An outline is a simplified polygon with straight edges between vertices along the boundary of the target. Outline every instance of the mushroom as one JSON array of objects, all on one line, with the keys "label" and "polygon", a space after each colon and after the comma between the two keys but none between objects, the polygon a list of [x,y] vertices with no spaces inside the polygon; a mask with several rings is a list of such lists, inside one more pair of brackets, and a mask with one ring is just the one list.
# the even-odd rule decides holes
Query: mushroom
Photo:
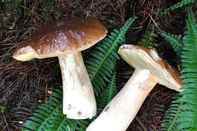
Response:
[{"label": "mushroom", "polygon": [[148,49],[137,46],[131,45],[124,45],[120,47],[118,52],[120,55],[127,63],[135,68],[135,70],[132,76],[121,90],[104,109],[100,115],[89,125],[86,131],[125,131],[136,115],[139,110],[145,99],[157,83],[176,91],[180,91],[181,85],[181,81],[178,73],[174,70],[163,60],[158,56],[157,52],[153,49]]},{"label": "mushroom", "polygon": [[33,36],[31,40],[26,41],[22,42],[21,47],[17,48],[12,57],[20,61],[28,61],[34,58],[40,59],[54,57],[58,57],[61,71],[62,75],[63,89],[63,113],[66,114],[68,118],[75,119],[83,119],[92,118],[96,113],[96,103],[94,94],[92,86],[86,69],[82,58],[81,51],[85,50],[89,48],[94,45],[105,37],[107,33],[107,30],[101,22],[96,19],[92,17],[88,17],[85,21],[79,18],[73,18],[69,20],[48,25],[47,25],[42,28]]}]

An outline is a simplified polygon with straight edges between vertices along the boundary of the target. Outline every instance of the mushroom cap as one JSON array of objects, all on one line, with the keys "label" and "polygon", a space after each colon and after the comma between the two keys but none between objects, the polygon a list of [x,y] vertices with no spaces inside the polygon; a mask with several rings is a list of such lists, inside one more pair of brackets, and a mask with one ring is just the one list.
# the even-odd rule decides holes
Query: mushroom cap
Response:
[{"label": "mushroom cap", "polygon": [[13,59],[14,58],[21,61],[27,61],[36,58],[42,59],[43,58],[54,57],[65,54],[84,50],[94,45],[105,37],[107,33],[107,30],[102,23],[95,18],[91,17],[86,18],[88,19],[83,20],[79,18],[75,17],[68,20],[60,21],[62,22],[57,22],[43,26],[39,31],[34,34],[30,40],[25,41],[21,43],[19,43],[20,46],[16,49],[13,55]]},{"label": "mushroom cap", "polygon": [[130,65],[134,67],[136,70],[147,69],[155,76],[156,76],[158,83],[176,91],[180,91],[181,85],[180,75],[179,75],[177,71],[173,69],[170,65],[160,58],[155,49],[151,49],[145,48],[139,46],[133,45],[122,45],[119,49],[118,53],[119,53],[122,58]]}]

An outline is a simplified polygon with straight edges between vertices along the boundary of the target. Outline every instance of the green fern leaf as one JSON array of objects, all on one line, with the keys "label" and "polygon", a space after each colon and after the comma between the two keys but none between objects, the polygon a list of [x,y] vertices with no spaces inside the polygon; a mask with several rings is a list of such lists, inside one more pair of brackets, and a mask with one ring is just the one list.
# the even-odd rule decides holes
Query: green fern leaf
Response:
[{"label": "green fern leaf", "polygon": [[108,84],[108,85],[105,89],[102,94],[101,94],[97,97],[97,101],[99,106],[99,110],[101,110],[110,102],[117,92],[116,81],[116,73],[114,73],[109,83]]},{"label": "green fern leaf", "polygon": [[[90,78],[96,88],[95,87],[95,92],[99,92],[97,96],[102,96],[101,94],[101,89],[104,89],[104,86],[108,84],[106,83],[111,83],[107,89],[105,90],[109,89],[109,91],[103,91],[105,92],[103,96],[98,98],[102,101],[107,101],[114,95],[115,91],[116,90],[111,88],[117,88],[114,84],[115,80],[114,81],[115,77],[116,76],[112,77],[112,83],[108,81],[110,80],[110,79],[116,64],[117,56],[117,51],[118,47],[124,39],[125,38],[125,34],[129,28],[132,23],[134,22],[135,18],[130,18],[121,29],[117,30],[115,30],[99,44],[95,47],[95,49],[91,52],[90,57],[86,62],[88,66],[87,70],[90,75]],[[90,122],[87,120],[75,120],[67,119],[65,115],[63,115],[62,110],[62,101],[61,103],[62,96],[62,92],[58,89],[56,89],[53,94],[49,99],[47,103],[45,104],[40,105],[34,112],[32,116],[25,122],[24,126],[23,131],[85,131],[86,125]],[[102,107],[101,103],[98,107]]]},{"label": "green fern leaf", "polygon": [[135,17],[127,20],[123,27],[118,30],[118,29],[113,30],[103,41],[97,44],[97,45],[92,51],[86,62],[88,72],[94,88],[96,89],[96,95],[100,94],[102,91],[105,86],[106,88],[106,83],[109,82],[109,78],[112,76],[114,67],[116,63],[116,61],[118,57],[117,52],[118,48],[122,43],[124,41],[126,32],[135,20],[136,19]]},{"label": "green fern leaf", "polygon": [[143,38],[139,41],[141,42],[138,42],[140,46],[142,46],[146,48],[150,48],[154,46],[154,38],[156,35],[154,32],[154,28],[152,26],[148,26],[148,27],[145,32]]},{"label": "green fern leaf", "polygon": [[[56,90],[52,93],[54,94],[51,96],[46,104],[43,104],[40,106],[38,108],[33,114],[33,117],[30,117],[29,120],[28,119],[24,125],[24,127],[23,131],[35,130],[38,131],[43,130],[43,125],[45,125],[46,122],[49,121],[49,117],[50,119],[53,113],[49,113],[52,112],[53,112],[57,109],[55,108],[53,109],[54,105],[56,107],[58,107],[58,103],[59,105],[61,101],[60,95],[62,93],[58,90]],[[39,124],[43,122],[44,124]],[[60,100],[57,100],[58,99]],[[54,102],[55,101],[57,102]]]},{"label": "green fern leaf", "polygon": [[165,40],[169,42],[172,47],[179,57],[180,56],[182,45],[183,47],[183,43],[182,40],[181,35],[176,36],[178,35],[176,35],[164,32],[161,32],[160,34]]},{"label": "green fern leaf", "polygon": [[188,18],[186,24],[187,22],[187,31],[183,39],[184,46],[183,47],[181,52],[182,70],[182,77],[183,91],[179,94],[177,98],[172,104],[170,108],[167,112],[165,117],[163,121],[162,130],[165,131],[196,131],[197,129],[197,94],[196,96],[197,90],[197,69],[196,71],[197,63],[197,25],[194,19],[194,16],[192,12],[189,12]]},{"label": "green fern leaf", "polygon": [[161,131],[178,131],[177,125],[177,121],[179,117],[181,111],[182,111],[181,109],[182,103],[180,103],[177,101],[178,97],[179,97],[181,96],[176,96],[176,97],[173,102],[172,102],[169,110],[167,110],[165,114],[166,114],[161,124]]},{"label": "green fern leaf", "polygon": [[162,12],[161,11],[160,15],[165,15],[169,13],[171,11],[173,11],[179,8],[185,7],[191,5],[197,1],[195,0],[183,0],[173,5],[166,9]]},{"label": "green fern leaf", "polygon": [[183,40],[184,44],[184,45],[181,57],[182,59],[182,67],[183,89],[184,89],[182,93],[181,93],[183,97],[180,98],[180,102],[184,103],[183,104],[182,109],[184,111],[181,111],[180,116],[177,122],[182,124],[177,125],[179,130],[196,131],[197,129],[197,94],[196,96],[197,90],[197,69],[196,71],[197,63],[197,25],[195,21],[195,18],[192,12],[190,10],[187,22],[187,31],[185,36]]},{"label": "green fern leaf", "polygon": [[71,131],[71,129],[74,131],[78,130],[82,130],[84,131],[86,126],[87,126],[88,121],[83,121],[83,122],[75,120],[67,119],[62,113],[62,105],[61,101],[62,97],[62,93],[61,90],[57,89],[55,89],[52,96],[49,99],[47,103],[41,105],[36,109],[31,117],[25,122],[24,127],[22,130],[23,131]]}]

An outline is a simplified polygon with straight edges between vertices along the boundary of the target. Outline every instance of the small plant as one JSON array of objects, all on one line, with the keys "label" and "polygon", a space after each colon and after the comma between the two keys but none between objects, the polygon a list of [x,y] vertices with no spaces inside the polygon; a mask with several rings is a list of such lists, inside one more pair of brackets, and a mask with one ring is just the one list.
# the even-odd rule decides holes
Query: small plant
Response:
[{"label": "small plant", "polygon": [[171,11],[173,11],[179,8],[184,8],[182,7],[190,6],[196,2],[196,0],[181,0],[181,1],[171,6],[166,9],[164,9],[161,13],[161,15],[164,15],[170,12]]},{"label": "small plant", "polygon": [[183,45],[182,39],[182,36],[180,35],[176,35],[164,32],[162,32],[161,35],[165,40],[169,42],[178,56],[182,55],[181,54],[181,50]]},{"label": "small plant", "polygon": [[0,113],[4,113],[6,109],[6,107],[0,105]]},{"label": "small plant", "polygon": [[177,53],[181,55],[181,63],[182,61],[181,67],[181,71],[183,83],[183,91],[179,94],[177,95],[175,99],[172,103],[169,110],[167,112],[162,124],[162,130],[165,131],[193,131],[197,130],[197,94],[196,96],[197,88],[197,70],[196,72],[197,62],[197,24],[194,15],[190,10],[186,22],[186,29],[185,34],[182,39],[179,38],[175,40],[175,39],[174,35],[170,35],[165,33],[163,34],[170,42],[176,51]]}]

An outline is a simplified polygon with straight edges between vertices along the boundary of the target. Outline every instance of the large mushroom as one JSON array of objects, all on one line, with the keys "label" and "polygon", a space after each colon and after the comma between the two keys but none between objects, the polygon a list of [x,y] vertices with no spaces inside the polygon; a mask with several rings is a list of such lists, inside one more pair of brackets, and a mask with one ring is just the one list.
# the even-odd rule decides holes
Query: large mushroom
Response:
[{"label": "large mushroom", "polygon": [[34,58],[40,59],[52,57],[58,57],[61,71],[62,75],[63,89],[63,113],[67,115],[68,118],[75,119],[83,119],[92,118],[96,113],[96,105],[95,98],[92,86],[86,69],[82,58],[81,51],[89,48],[94,45],[105,37],[107,33],[106,29],[102,23],[96,19],[92,17],[88,17],[87,19],[83,20],[78,18],[74,18],[60,22],[59,22],[45,26],[41,29],[33,36],[31,40],[24,41],[19,48],[17,48],[12,57],[20,61],[28,61]]},{"label": "large mushroom", "polygon": [[136,115],[139,110],[145,99],[157,83],[176,91],[180,91],[181,85],[181,81],[177,72],[171,68],[169,64],[168,64],[158,56],[157,52],[153,49],[148,49],[137,46],[131,45],[124,45],[120,47],[118,52],[120,55],[127,63],[135,68],[135,70],[132,76],[126,84],[122,89],[112,100],[105,108],[101,114],[90,124],[86,131],[125,131]]}]

